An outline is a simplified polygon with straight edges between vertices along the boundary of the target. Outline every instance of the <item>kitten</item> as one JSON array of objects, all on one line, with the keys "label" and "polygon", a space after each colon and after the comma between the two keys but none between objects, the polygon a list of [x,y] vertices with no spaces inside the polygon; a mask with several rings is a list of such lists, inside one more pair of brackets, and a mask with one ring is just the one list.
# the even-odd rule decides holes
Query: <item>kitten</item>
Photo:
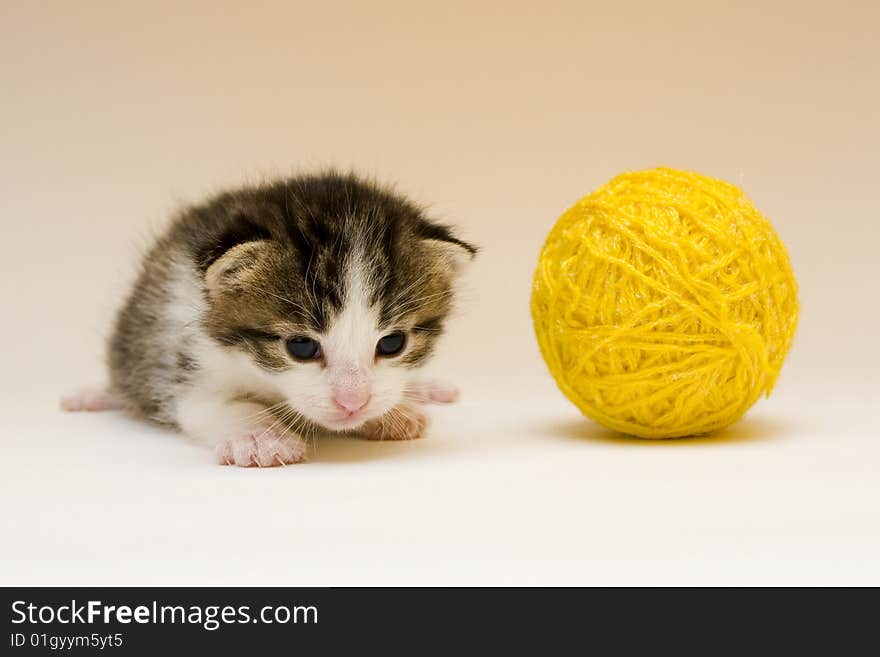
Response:
[{"label": "kitten", "polygon": [[298,177],[224,193],[181,214],[148,252],[133,290],[119,313],[109,345],[110,390],[81,393],[61,401],[68,411],[121,407],[148,420],[181,430],[192,438],[214,448],[219,464],[269,466],[303,461],[307,452],[303,438],[318,430],[355,431],[371,439],[416,439],[427,426],[421,403],[455,401],[457,388],[437,382],[419,382],[414,376],[427,361],[451,310],[455,285],[463,266],[476,254],[476,248],[456,237],[448,227],[429,220],[421,209],[401,195],[349,174],[330,173]]}]

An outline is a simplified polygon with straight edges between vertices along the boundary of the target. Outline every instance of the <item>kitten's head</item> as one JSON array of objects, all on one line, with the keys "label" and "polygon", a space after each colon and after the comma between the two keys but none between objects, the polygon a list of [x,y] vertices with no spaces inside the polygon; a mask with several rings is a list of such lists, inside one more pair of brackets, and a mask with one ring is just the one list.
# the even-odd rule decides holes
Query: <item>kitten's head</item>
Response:
[{"label": "kitten's head", "polygon": [[452,306],[455,284],[463,264],[472,258],[476,249],[455,237],[447,227],[428,221],[421,209],[395,193],[350,176],[333,174],[296,179],[219,198],[205,216],[221,211],[225,219],[200,253],[209,306],[204,325],[215,340],[247,357],[265,380],[288,405],[309,421],[334,430],[352,429],[382,415],[402,400],[413,372],[426,363]]}]

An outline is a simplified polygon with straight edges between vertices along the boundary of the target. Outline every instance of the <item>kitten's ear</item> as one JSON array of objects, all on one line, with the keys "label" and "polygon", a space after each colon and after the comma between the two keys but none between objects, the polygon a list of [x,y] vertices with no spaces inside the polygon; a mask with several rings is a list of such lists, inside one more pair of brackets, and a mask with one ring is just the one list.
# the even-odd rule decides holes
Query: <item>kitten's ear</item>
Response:
[{"label": "kitten's ear", "polygon": [[452,274],[456,276],[462,273],[467,266],[475,257],[477,252],[476,248],[462,241],[455,239],[451,241],[438,239],[427,239],[422,242],[439,260],[448,270]]},{"label": "kitten's ear", "polygon": [[419,226],[419,232],[424,244],[430,253],[434,254],[447,270],[454,276],[459,275],[464,269],[476,256],[478,248],[454,236],[450,228],[442,224],[425,221]]},{"label": "kitten's ear", "polygon": [[247,281],[254,272],[260,256],[267,247],[268,242],[263,240],[251,241],[236,245],[226,251],[209,266],[205,272],[205,281],[209,294],[216,295],[225,290],[234,289]]}]

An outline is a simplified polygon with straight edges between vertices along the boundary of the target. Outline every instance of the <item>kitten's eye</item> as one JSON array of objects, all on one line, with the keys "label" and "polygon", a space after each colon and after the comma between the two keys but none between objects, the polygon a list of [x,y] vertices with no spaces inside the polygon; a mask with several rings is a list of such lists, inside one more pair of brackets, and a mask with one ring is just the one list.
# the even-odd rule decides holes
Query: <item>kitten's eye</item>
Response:
[{"label": "kitten's eye", "polygon": [[396,332],[385,336],[380,339],[377,344],[376,351],[377,355],[384,356],[392,356],[398,354],[404,347],[406,340],[405,334],[401,332]]},{"label": "kitten's eye", "polygon": [[320,345],[316,340],[305,337],[295,337],[288,340],[286,344],[287,350],[295,359],[302,360],[311,360],[317,358],[321,355]]}]

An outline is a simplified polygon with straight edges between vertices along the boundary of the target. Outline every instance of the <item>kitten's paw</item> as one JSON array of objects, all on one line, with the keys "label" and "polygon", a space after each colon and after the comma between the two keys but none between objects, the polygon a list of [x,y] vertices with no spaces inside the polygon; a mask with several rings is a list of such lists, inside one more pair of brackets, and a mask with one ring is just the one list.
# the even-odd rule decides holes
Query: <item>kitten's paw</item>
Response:
[{"label": "kitten's paw", "polygon": [[121,408],[121,403],[112,395],[108,392],[102,389],[90,388],[85,388],[73,393],[62,397],[60,401],[60,406],[62,410],[70,412],[89,411],[97,411],[116,410]]},{"label": "kitten's paw", "polygon": [[446,404],[455,402],[459,397],[459,390],[457,386],[447,382],[435,380],[414,382],[408,386],[405,393],[407,398],[418,403],[439,403]]},{"label": "kitten's paw", "polygon": [[305,444],[296,438],[267,430],[257,429],[240,437],[224,441],[218,444],[215,449],[218,462],[222,465],[236,465],[242,467],[273,467],[302,462],[306,459],[307,452]]},{"label": "kitten's paw", "polygon": [[366,423],[363,429],[363,434],[366,439],[373,440],[412,440],[422,436],[428,424],[428,417],[423,411],[416,407],[408,405],[400,405],[390,410],[387,414],[380,418]]}]

